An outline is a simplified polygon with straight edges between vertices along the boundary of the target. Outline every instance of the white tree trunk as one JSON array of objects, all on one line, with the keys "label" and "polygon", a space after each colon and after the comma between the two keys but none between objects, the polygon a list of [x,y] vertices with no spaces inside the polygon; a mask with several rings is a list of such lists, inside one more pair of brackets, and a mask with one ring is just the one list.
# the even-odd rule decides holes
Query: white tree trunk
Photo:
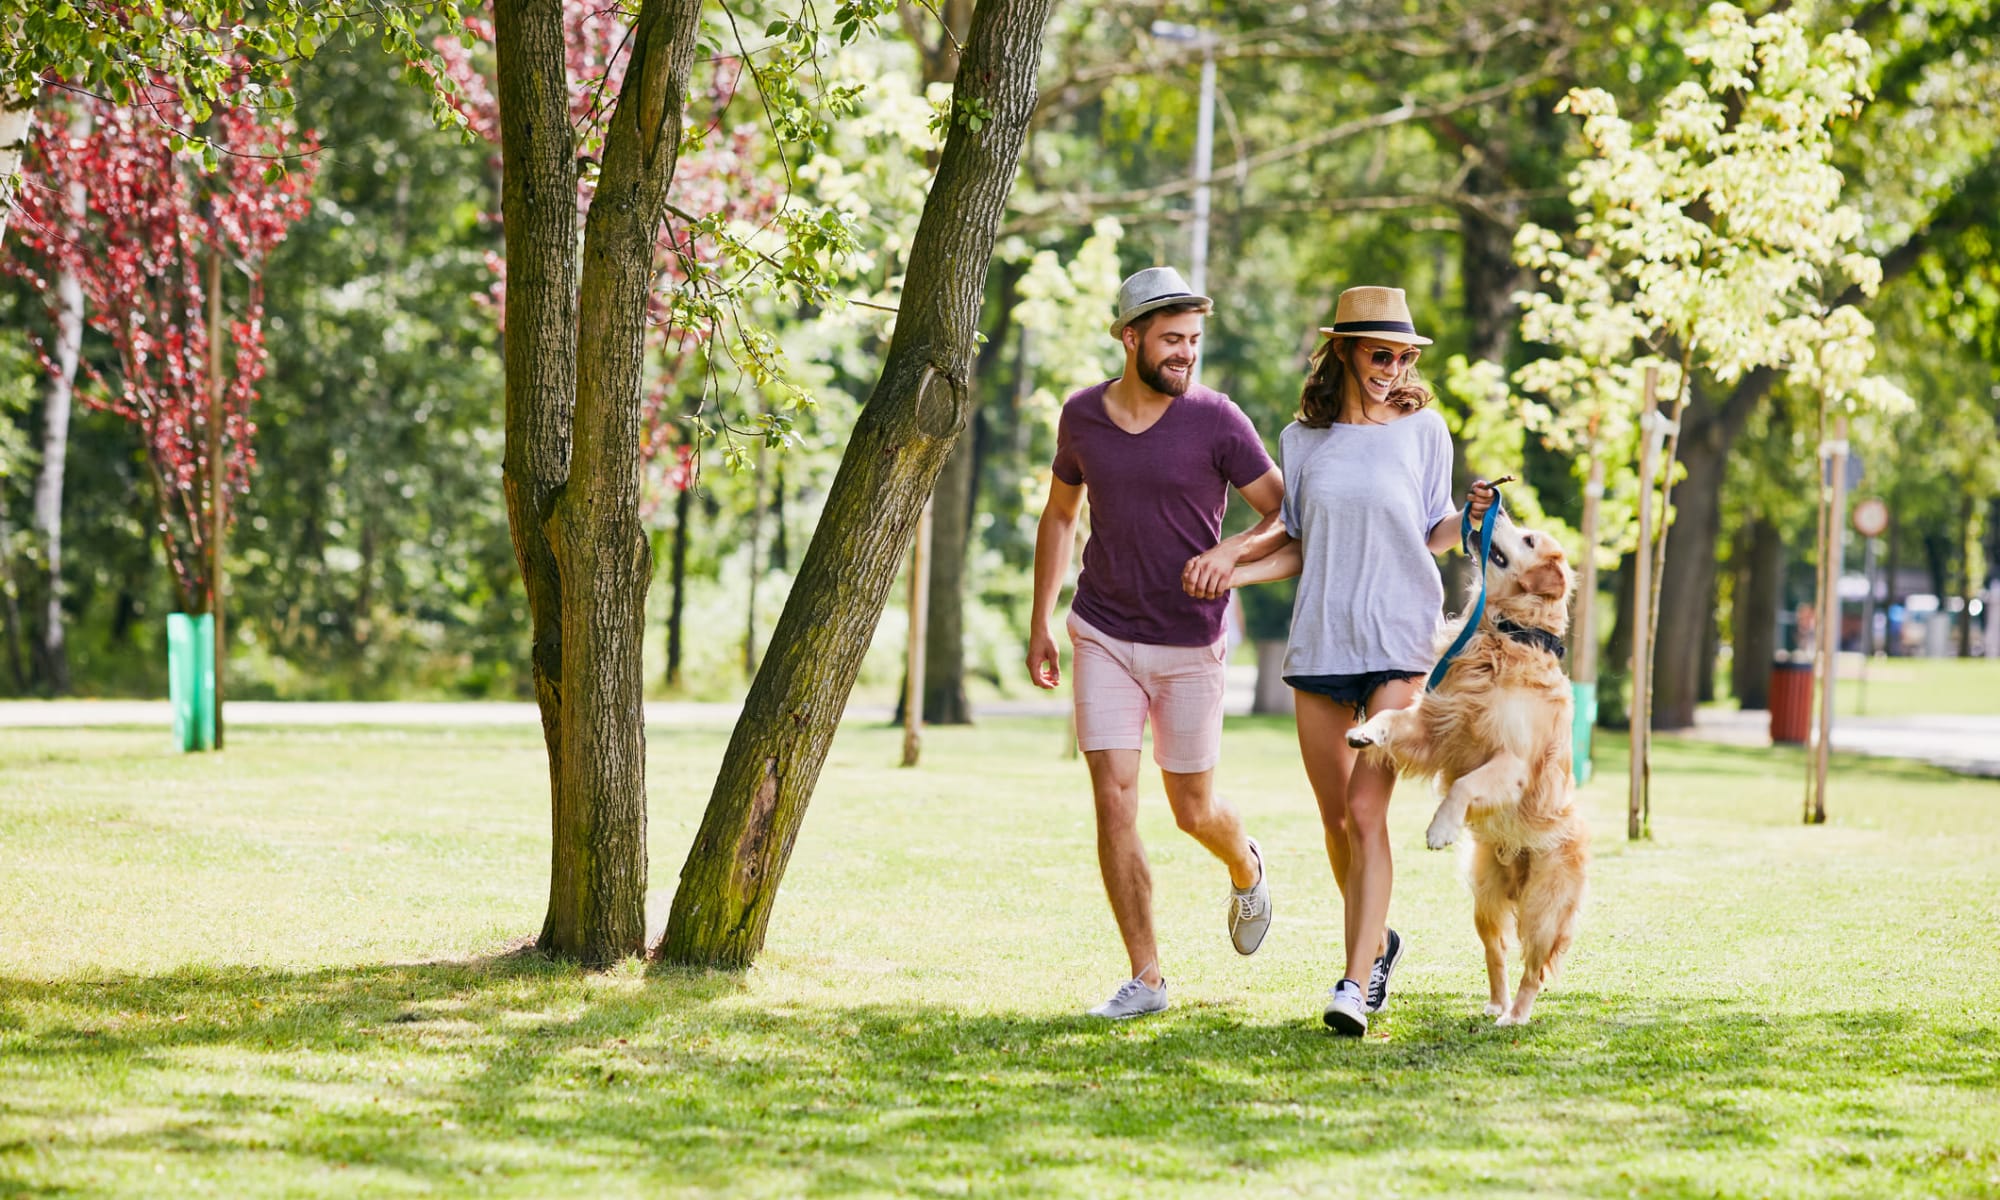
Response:
[{"label": "white tree trunk", "polygon": [[[57,277],[56,337],[54,359],[56,370],[45,395],[42,456],[34,493],[33,520],[44,549],[46,574],[44,597],[45,609],[35,652],[38,673],[57,694],[66,693],[69,685],[62,603],[62,519],[67,444],[83,327],[84,305],[81,283],[75,272],[65,269]],[[80,108],[70,120],[71,141],[79,140],[89,132],[90,116]],[[85,201],[83,184],[71,183],[69,200],[73,209],[80,212]]]},{"label": "white tree trunk", "polygon": [[33,132],[33,107],[0,107],[0,238],[3,238],[14,207],[14,199],[19,182],[22,159]]}]

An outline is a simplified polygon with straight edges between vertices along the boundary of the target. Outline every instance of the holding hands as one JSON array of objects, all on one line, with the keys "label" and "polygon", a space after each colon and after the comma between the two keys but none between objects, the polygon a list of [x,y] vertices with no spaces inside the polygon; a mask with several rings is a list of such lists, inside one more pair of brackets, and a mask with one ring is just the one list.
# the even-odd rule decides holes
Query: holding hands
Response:
[{"label": "holding hands", "polygon": [[1225,594],[1231,586],[1231,577],[1238,559],[1237,553],[1224,545],[1218,545],[1209,551],[1188,560],[1183,569],[1182,582],[1185,594],[1198,599],[1215,599]]}]

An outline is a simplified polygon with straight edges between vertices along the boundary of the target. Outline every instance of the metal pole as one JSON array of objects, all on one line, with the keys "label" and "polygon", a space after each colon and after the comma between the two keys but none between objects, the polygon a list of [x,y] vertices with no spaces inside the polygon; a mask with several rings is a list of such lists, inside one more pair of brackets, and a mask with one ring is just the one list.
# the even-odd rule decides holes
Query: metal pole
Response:
[{"label": "metal pole", "polygon": [[[1194,174],[1197,185],[1194,192],[1189,277],[1191,288],[1197,294],[1205,294],[1211,198],[1209,179],[1212,163],[1212,141],[1216,71],[1212,36],[1202,34],[1203,63],[1200,80]],[[1190,384],[1199,382],[1202,361],[1198,356],[1190,372]]]},{"label": "metal pole", "polygon": [[1862,649],[1861,671],[1857,691],[1857,715],[1865,715],[1865,690],[1869,666],[1875,647],[1873,624],[1875,612],[1875,578],[1877,545],[1879,538],[1865,537],[1863,573],[1867,586],[1867,591],[1864,599],[1861,643]]},{"label": "metal pole", "polygon": [[1827,532],[1819,631],[1823,670],[1821,706],[1814,767],[1815,775],[1814,807],[1809,823],[1822,824],[1826,819],[1826,795],[1834,712],[1838,643],[1841,609],[1838,584],[1844,550],[1847,444],[1847,424],[1844,415],[1835,419],[1832,439],[1826,448]]},{"label": "metal pole", "polygon": [[1196,186],[1193,196],[1193,213],[1189,281],[1197,295],[1205,291],[1211,197],[1209,182],[1212,164],[1212,141],[1216,71],[1212,40],[1204,38],[1194,165],[1193,172]]}]

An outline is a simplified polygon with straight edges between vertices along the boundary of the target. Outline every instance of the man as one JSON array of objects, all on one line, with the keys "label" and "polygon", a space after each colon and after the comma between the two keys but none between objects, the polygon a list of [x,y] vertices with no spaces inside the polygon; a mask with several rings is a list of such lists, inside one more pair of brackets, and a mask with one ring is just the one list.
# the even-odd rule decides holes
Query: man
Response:
[{"label": "man", "polygon": [[[1177,824],[1225,863],[1232,881],[1227,923],[1237,952],[1254,954],[1271,922],[1271,905],[1261,855],[1233,807],[1213,793],[1213,771],[1219,757],[1224,681],[1224,629],[1229,575],[1239,558],[1267,555],[1285,536],[1279,518],[1283,481],[1247,418],[1225,395],[1192,384],[1209,298],[1194,294],[1174,269],[1156,266],[1123,281],[1111,333],[1126,350],[1122,375],[1071,395],[1061,414],[1050,495],[1038,529],[1027,667],[1035,685],[1050,690],[1060,683],[1060,660],[1050,623],[1068,569],[1077,519],[1087,490],[1091,506],[1091,531],[1068,625],[1074,648],[1074,694],[1078,743],[1088,763],[1095,804],[1099,861],[1111,905],[1130,960],[1132,977],[1091,1014],[1116,1020],[1165,1010],[1168,997],[1152,928],[1150,872],[1137,830],[1137,784],[1143,728],[1152,722],[1155,756]],[[1231,486],[1263,517],[1254,528],[1223,541],[1218,537]]]}]

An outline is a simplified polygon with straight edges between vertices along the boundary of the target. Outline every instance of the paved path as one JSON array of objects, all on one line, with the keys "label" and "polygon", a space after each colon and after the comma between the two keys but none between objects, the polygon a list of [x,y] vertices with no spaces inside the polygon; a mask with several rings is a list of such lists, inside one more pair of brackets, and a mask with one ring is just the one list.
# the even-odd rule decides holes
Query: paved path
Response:
[{"label": "paved path", "polygon": [[[1921,760],[1964,774],[2000,778],[2000,714],[1974,716],[1842,717],[1834,725],[1835,748],[1870,755]],[[228,721],[235,726],[313,726],[358,725],[417,727],[537,727],[538,715],[534,704],[503,702],[285,702],[235,701],[228,704]],[[0,701],[0,730],[98,726],[169,726],[172,718],[166,701],[77,701]],[[1712,708],[1699,711],[1693,737],[1733,745],[1769,746],[1767,713]],[[648,702],[645,714],[649,725],[727,727],[741,710],[739,703]],[[980,715],[1060,717],[1067,713],[1067,694],[1055,698],[1028,697],[977,705]],[[1232,664],[1225,704],[1231,714],[1248,713],[1255,668]],[[857,704],[847,709],[850,720],[888,721],[892,710],[885,704]]]},{"label": "paved path", "polygon": [[[1890,717],[1836,717],[1831,740],[1835,749],[1875,756],[1921,760],[1962,774],[2000,778],[2000,714]],[[1690,735],[1703,740],[1736,745],[1770,746],[1768,712],[1710,708],[1697,711],[1697,727]]]},{"label": "paved path", "polygon": [[[537,727],[539,719],[535,704],[524,702],[297,702],[228,701],[226,717],[235,726],[319,726],[352,725],[422,727]],[[171,726],[171,713],[167,701],[101,700],[0,701],[0,729],[124,726]],[[727,726],[736,720],[741,702],[653,702],[645,704],[647,723],[656,726]],[[978,704],[976,713],[996,717],[1062,717],[1069,711],[1067,691],[1048,697],[1024,697]],[[1228,713],[1248,713],[1254,687],[1255,667],[1231,665],[1225,703]],[[893,713],[892,705],[862,703],[848,707],[849,719],[887,721]]]}]

